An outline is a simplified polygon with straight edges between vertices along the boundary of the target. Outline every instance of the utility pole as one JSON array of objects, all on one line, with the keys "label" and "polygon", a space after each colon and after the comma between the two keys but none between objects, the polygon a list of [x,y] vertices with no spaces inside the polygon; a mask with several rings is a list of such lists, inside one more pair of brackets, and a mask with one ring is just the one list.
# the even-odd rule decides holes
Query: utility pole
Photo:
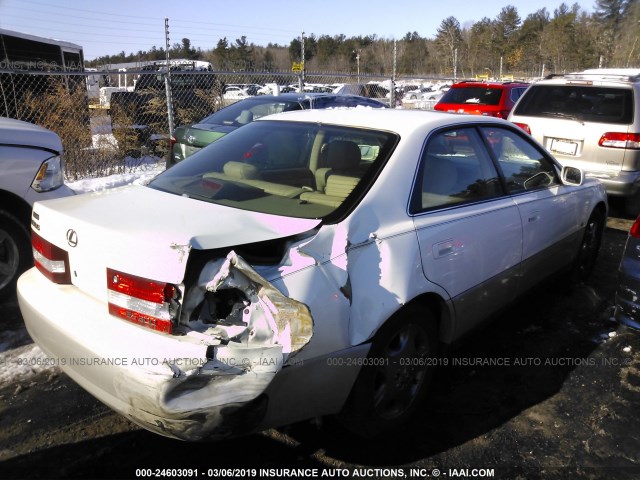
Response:
[{"label": "utility pole", "polygon": [[456,47],[454,51],[453,66],[453,81],[456,82],[457,82],[457,68],[458,54],[458,50]]},{"label": "utility pole", "polygon": [[390,97],[390,106],[395,109],[397,105],[396,94],[397,94],[396,89],[397,59],[397,42],[394,38],[393,59],[393,66],[391,86]]},{"label": "utility pole", "polygon": [[299,77],[299,87],[300,93],[304,93],[305,71],[305,52],[304,31],[302,31],[301,34],[301,57],[302,69],[301,74]]},{"label": "utility pole", "polygon": [[165,85],[167,104],[167,112],[169,132],[170,137],[173,133],[174,127],[173,108],[171,86],[171,72],[169,50],[170,41],[169,40],[169,21],[168,17],[165,17],[165,38],[166,60],[166,65],[167,71],[165,77]]}]

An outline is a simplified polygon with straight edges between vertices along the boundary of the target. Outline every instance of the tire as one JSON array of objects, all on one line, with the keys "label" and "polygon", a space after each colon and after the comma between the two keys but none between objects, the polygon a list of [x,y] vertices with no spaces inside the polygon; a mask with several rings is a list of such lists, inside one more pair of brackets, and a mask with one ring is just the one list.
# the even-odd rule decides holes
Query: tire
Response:
[{"label": "tire", "polygon": [[356,381],[341,416],[342,423],[350,430],[360,436],[367,438],[375,438],[390,431],[399,429],[413,418],[425,398],[434,368],[429,360],[434,358],[437,354],[436,324],[433,315],[425,307],[409,306],[390,318],[375,336],[367,360]]},{"label": "tire", "polygon": [[605,224],[604,214],[599,209],[595,209],[592,213],[585,227],[583,238],[581,243],[573,270],[573,276],[575,281],[582,282],[586,281],[593,271],[598,256]]},{"label": "tire", "polygon": [[27,230],[15,217],[4,211],[0,210],[0,300],[14,294],[17,280],[20,274],[33,264],[29,233]]}]

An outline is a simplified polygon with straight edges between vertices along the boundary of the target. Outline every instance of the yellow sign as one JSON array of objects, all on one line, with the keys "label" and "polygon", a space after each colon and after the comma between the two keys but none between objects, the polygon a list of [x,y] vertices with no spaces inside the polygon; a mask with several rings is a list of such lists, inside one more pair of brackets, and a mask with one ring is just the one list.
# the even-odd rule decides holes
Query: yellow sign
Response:
[{"label": "yellow sign", "polygon": [[292,63],[292,72],[299,73],[301,73],[302,72],[304,68],[304,64],[303,62],[297,63],[293,62],[295,63]]}]

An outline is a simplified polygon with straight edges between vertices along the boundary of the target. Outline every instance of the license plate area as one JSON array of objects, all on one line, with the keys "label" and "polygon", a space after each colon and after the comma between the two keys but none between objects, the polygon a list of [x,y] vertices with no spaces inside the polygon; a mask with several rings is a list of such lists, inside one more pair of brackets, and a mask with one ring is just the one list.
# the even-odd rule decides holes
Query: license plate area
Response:
[{"label": "license plate area", "polygon": [[575,156],[577,152],[578,147],[578,143],[569,140],[561,139],[552,139],[550,145],[550,151],[553,153],[559,153],[559,154]]}]

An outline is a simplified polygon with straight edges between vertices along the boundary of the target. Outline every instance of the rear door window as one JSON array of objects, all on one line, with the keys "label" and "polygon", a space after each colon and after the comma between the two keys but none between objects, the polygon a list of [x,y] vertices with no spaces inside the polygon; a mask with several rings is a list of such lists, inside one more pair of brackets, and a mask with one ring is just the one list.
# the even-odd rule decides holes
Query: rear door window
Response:
[{"label": "rear door window", "polygon": [[481,130],[495,157],[504,176],[508,192],[512,194],[555,186],[560,184],[559,178],[554,165],[546,156],[529,141],[512,131],[501,127],[482,127]]},{"label": "rear door window", "polygon": [[477,131],[473,128],[459,128],[436,133],[429,140],[422,157],[418,184],[413,198],[412,213],[459,204],[481,201],[500,195],[501,189],[498,174]]}]

